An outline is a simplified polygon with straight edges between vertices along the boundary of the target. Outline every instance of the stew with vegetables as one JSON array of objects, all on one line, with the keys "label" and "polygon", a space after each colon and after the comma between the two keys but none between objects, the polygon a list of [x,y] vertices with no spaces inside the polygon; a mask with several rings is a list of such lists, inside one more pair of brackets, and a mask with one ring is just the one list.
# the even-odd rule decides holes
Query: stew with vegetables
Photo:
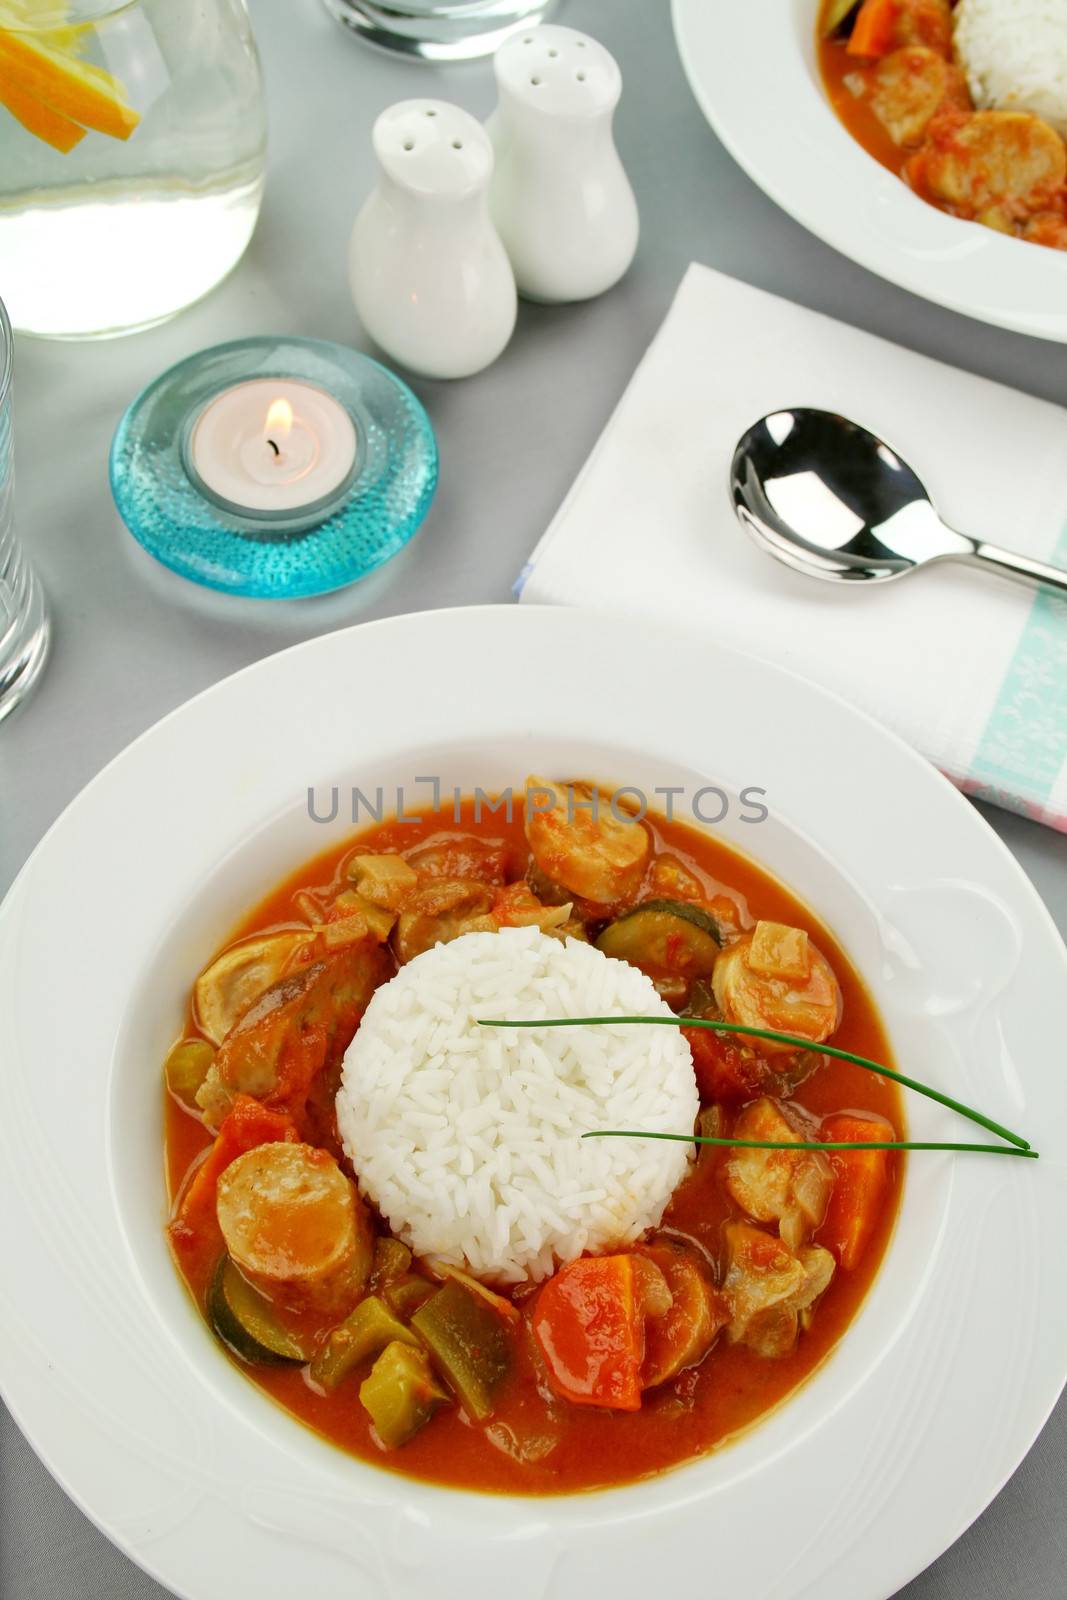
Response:
[{"label": "stew with vegetables", "polygon": [[[949,214],[1032,243],[1067,251],[1067,145],[1062,133],[1067,116],[1062,60],[1056,61],[1057,33],[1049,19],[1049,51],[1035,38],[1026,79],[1043,69],[1050,83],[1041,92],[1048,97],[1059,84],[1060,120],[1057,127],[1024,107],[1034,82],[1021,81],[1006,90],[1002,104],[974,105],[960,48],[964,33],[955,34],[955,0],[823,0],[819,20],[820,67],[831,103],[848,130],[880,163],[901,177],[919,197]],[[1002,22],[1005,29],[1030,27],[1029,20],[1008,10]],[[977,76],[988,79],[991,64],[982,57]]]},{"label": "stew with vegetables", "polygon": [[[448,815],[382,823],[311,861],[270,892],[194,982],[185,1030],[165,1062],[167,1170],[174,1204],[168,1231],[174,1258],[219,1347],[257,1386],[335,1445],[385,1467],[458,1488],[537,1494],[571,1492],[642,1478],[709,1452],[766,1413],[816,1368],[845,1331],[879,1267],[898,1203],[902,1156],[886,1149],[827,1152],[789,1147],[815,1140],[860,1143],[905,1137],[898,1089],[890,1081],[820,1051],[828,1041],[888,1064],[888,1042],[861,977],[828,928],[778,881],[711,835],[674,820],[552,804],[505,819],[470,802]],[[513,928],[536,928],[551,939],[577,940],[642,970],[679,1017],[719,1019],[793,1034],[798,1044],[686,1029],[700,1101],[697,1133],[775,1143],[776,1149],[699,1146],[659,1225],[638,1240],[562,1262],[539,1281],[501,1283],[414,1253],[370,1204],[339,1137],[335,1106],[343,1059],[372,997],[400,968],[443,942]],[[527,795],[552,789],[535,777]]]}]

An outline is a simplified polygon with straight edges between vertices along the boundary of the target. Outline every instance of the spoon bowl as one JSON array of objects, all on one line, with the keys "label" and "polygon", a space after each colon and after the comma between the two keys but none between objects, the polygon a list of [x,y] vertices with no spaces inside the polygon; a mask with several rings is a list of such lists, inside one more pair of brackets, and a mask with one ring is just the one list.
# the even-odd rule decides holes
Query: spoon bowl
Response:
[{"label": "spoon bowl", "polygon": [[1005,577],[1047,585],[1067,594],[1067,572],[964,536],[944,523],[918,475],[892,448],[867,429],[839,414],[813,408],[792,408],[768,413],[742,436],[734,452],[729,483],[736,514],[757,545],[793,569],[824,580],[855,583],[888,582],[927,564],[951,559],[993,568]]}]

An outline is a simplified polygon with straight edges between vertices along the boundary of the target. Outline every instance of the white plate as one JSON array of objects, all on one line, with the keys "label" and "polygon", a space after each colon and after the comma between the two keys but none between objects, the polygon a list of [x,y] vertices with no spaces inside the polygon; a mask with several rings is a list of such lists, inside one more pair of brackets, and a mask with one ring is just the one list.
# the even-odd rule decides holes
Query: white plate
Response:
[{"label": "white plate", "polygon": [[[934,1558],[984,1506],[1027,1450],[1059,1393],[1067,1365],[1067,1263],[1061,1243],[1067,1096],[1058,1045],[1067,1034],[1067,955],[1034,891],[991,831],[935,771],[877,725],[800,680],[702,641],[573,610],[501,607],[403,617],[316,639],[229,679],[168,717],[113,762],[67,810],[28,863],[0,913],[0,1217],[5,1301],[0,1347],[4,1395],[21,1426],[64,1487],[130,1556],[188,1600],[386,1597],[486,1600],[504,1585],[512,1600],[585,1600],[591,1591],[637,1600],[683,1583],[715,1596],[881,1600]],[[1041,1141],[1043,1161],[911,1157],[899,1224],[869,1298],[836,1352],[785,1406],[720,1453],[633,1487],[552,1501],[486,1497],[430,1487],[344,1456],[288,1417],[223,1358],[178,1281],[164,1244],[160,1067],[195,972],[241,911],[285,873],[347,830],[310,821],[305,791],[358,783],[365,792],[436,775],[448,787],[520,783],[529,766],[628,784],[766,788],[771,818],[755,827],[734,806],[721,832],[793,885],[829,920],[868,978],[902,1063]],[[915,1097],[911,1131],[968,1138],[975,1130]]]},{"label": "white plate", "polygon": [[944,214],[912,193],[905,183],[874,160],[840,122],[824,93],[817,65],[815,31],[819,0],[672,0],[674,26],[682,61],[697,100],[719,138],[745,171],[775,202],[830,245],[877,274],[929,300],[988,323],[1052,340],[1067,341],[1067,254],[1014,239]]}]

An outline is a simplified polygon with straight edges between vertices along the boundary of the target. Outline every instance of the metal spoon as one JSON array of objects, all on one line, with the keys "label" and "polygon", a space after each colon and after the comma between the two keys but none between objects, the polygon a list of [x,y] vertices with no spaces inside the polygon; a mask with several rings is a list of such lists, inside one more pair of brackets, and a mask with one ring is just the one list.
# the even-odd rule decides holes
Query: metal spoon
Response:
[{"label": "metal spoon", "polygon": [[868,430],[840,415],[809,407],[773,412],[754,425],[737,444],[731,468],[731,491],[737,516],[759,546],[789,566],[808,575],[835,581],[887,581],[934,561],[959,560],[1026,583],[1043,584],[1067,596],[1067,572],[957,532],[943,522],[918,476],[897,454]]}]

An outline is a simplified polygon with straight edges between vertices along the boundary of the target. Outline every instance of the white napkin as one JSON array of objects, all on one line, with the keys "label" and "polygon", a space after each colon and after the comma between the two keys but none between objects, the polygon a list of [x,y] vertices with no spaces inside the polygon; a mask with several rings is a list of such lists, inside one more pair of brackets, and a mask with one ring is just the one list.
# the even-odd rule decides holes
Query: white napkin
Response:
[{"label": "white napkin", "polygon": [[743,432],[769,410],[805,404],[841,412],[868,426],[897,448],[923,479],[947,521],[965,532],[1067,567],[1067,413],[1057,407],[921,356],[694,264],[604,433],[516,585],[524,602],[569,603],[673,619],[723,642],[781,663],[846,696],[901,733],[964,789],[1067,831],[1067,601],[952,564],[936,567],[887,585],[836,586],[795,574],[755,547],[735,519],[726,483],[734,445]]}]

